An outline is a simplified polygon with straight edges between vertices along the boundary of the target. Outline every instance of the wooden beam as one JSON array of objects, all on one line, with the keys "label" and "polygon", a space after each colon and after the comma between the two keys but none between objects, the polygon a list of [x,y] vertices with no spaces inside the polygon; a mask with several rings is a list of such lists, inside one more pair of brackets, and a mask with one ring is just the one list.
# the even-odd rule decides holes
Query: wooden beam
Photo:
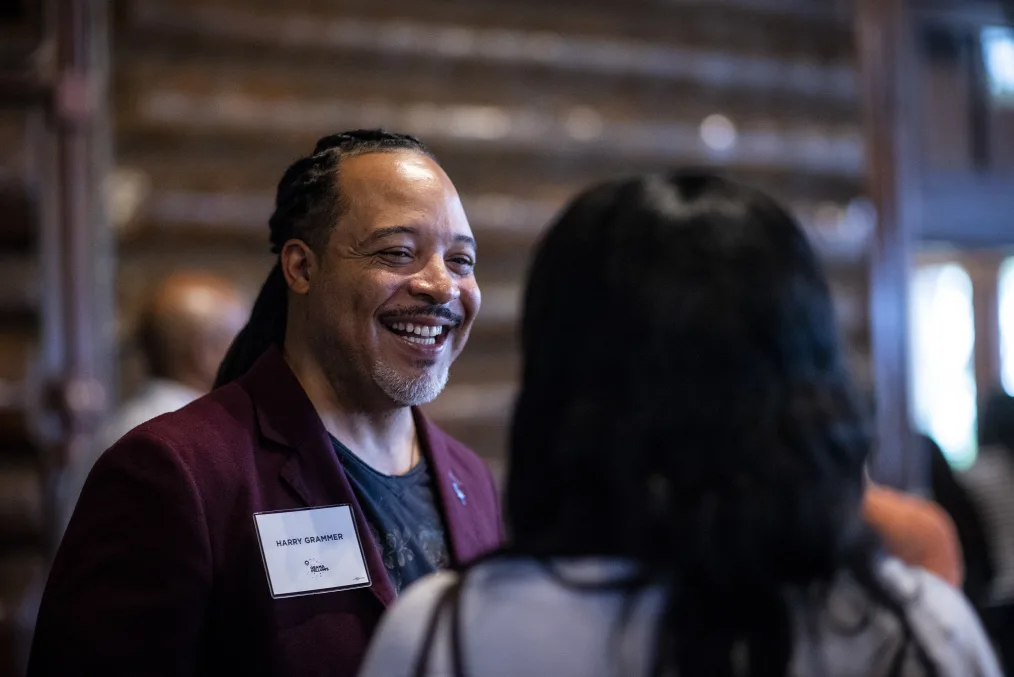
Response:
[{"label": "wooden beam", "polygon": [[783,16],[803,17],[821,21],[830,21],[836,23],[845,23],[849,20],[850,9],[847,2],[831,0],[820,2],[808,2],[804,0],[667,0],[666,4],[677,7],[692,6],[701,6],[711,9],[717,7],[746,10],[761,13],[770,13]]},{"label": "wooden beam", "polygon": [[51,128],[55,151],[55,167],[53,173],[57,198],[53,218],[46,221],[42,241],[43,266],[49,273],[47,292],[57,299],[44,322],[48,341],[60,345],[60,355],[49,368],[46,399],[61,417],[62,440],[45,459],[45,488],[50,549],[58,545],[58,487],[61,473],[68,460],[91,452],[92,438],[107,400],[108,380],[102,372],[100,324],[107,314],[104,306],[112,304],[112,297],[101,298],[100,279],[107,267],[102,210],[94,197],[101,193],[103,165],[108,156],[101,147],[107,85],[106,40],[107,3],[102,0],[55,0],[55,77]]},{"label": "wooden beam", "polygon": [[999,275],[1006,256],[1006,252],[995,250],[981,250],[962,254],[961,261],[968,272],[973,286],[974,319],[975,327],[974,369],[980,418],[986,404],[995,392],[1002,387],[1002,353],[1000,329]]},{"label": "wooden beam", "polygon": [[993,135],[992,112],[987,69],[982,50],[982,43],[977,32],[970,32],[963,37],[965,56],[965,66],[970,87],[969,95],[970,109],[969,121],[971,125],[970,133],[972,169],[977,172],[988,171],[992,163],[992,139]]},{"label": "wooden beam", "polygon": [[914,16],[923,19],[936,21],[956,27],[974,28],[1005,23],[1007,18],[1000,2],[993,0],[913,0],[911,8]]},{"label": "wooden beam", "polygon": [[915,80],[912,65],[914,51],[905,0],[859,0],[857,7],[857,34],[863,108],[866,126],[870,192],[878,211],[878,221],[871,252],[871,345],[877,407],[878,450],[871,462],[871,473],[877,481],[907,489],[923,489],[928,479],[928,462],[917,450],[909,415],[909,368],[908,281],[910,269],[910,249],[915,221],[913,188],[917,186],[912,134],[914,125],[909,115],[916,99],[908,89]]}]

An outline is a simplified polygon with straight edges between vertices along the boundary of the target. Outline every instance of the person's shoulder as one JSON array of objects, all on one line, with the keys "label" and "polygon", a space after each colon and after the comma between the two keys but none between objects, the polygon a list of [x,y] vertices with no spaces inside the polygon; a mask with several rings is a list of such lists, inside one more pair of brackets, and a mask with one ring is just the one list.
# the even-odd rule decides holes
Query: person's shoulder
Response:
[{"label": "person's shoulder", "polygon": [[956,529],[951,518],[945,510],[934,501],[915,495],[898,493],[895,498],[897,515],[904,527],[905,531],[913,537],[920,537],[925,543],[948,544],[955,543],[957,539]]},{"label": "person's shoulder", "polygon": [[399,598],[396,608],[399,613],[414,618],[420,618],[433,609],[444,592],[452,585],[457,584],[461,576],[455,572],[447,570],[442,570],[419,579],[407,588]]},{"label": "person's shoulder", "polygon": [[1001,675],[985,632],[976,613],[961,591],[934,574],[922,568],[910,566],[894,558],[889,558],[880,565],[881,576],[904,605],[906,614],[922,646],[934,661],[943,668],[943,675]]},{"label": "person's shoulder", "polygon": [[399,598],[397,603],[384,615],[366,653],[359,677],[387,677],[391,675],[406,674],[417,657],[431,624],[438,621],[435,615],[438,605],[451,586],[459,581],[458,573],[443,571],[425,577],[410,585]]},{"label": "person's shoulder", "polygon": [[885,487],[873,485],[866,490],[863,505],[863,517],[884,540],[889,551],[911,564],[932,569],[956,584],[960,582],[963,566],[957,531],[953,521],[943,508],[931,500]]}]

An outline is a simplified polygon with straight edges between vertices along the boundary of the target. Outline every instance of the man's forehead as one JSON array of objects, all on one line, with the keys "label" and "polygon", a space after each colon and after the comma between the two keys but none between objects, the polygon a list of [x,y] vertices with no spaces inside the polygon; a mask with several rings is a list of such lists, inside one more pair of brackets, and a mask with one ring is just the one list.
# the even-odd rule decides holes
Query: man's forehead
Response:
[{"label": "man's forehead", "polygon": [[453,185],[436,163],[426,156],[418,153],[390,153],[361,156],[347,160],[339,174],[343,192],[349,207],[348,211],[355,239],[368,237],[376,232],[400,226],[409,226],[419,230],[429,228],[452,229],[456,235],[472,235],[462,206]]},{"label": "man's forehead", "polygon": [[395,152],[371,153],[346,159],[342,162],[339,174],[340,187],[348,198],[358,200],[383,199],[401,202],[416,200],[422,197],[433,197],[455,189],[441,168],[429,157],[418,152],[396,151]]}]

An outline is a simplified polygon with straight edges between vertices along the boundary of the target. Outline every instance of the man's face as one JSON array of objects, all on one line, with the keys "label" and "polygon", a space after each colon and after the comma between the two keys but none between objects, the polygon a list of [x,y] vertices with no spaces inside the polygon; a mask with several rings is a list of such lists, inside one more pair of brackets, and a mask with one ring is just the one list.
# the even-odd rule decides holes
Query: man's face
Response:
[{"label": "man's face", "polygon": [[319,357],[331,381],[348,395],[373,400],[380,394],[399,406],[413,406],[434,400],[446,384],[449,368],[465,345],[482,297],[474,276],[477,249],[456,189],[439,166],[425,155],[409,151],[363,155],[342,161],[339,173],[340,188],[350,205],[332,231],[327,247],[319,258],[318,278],[311,281],[308,297],[311,324],[319,328],[317,345],[323,353]]}]

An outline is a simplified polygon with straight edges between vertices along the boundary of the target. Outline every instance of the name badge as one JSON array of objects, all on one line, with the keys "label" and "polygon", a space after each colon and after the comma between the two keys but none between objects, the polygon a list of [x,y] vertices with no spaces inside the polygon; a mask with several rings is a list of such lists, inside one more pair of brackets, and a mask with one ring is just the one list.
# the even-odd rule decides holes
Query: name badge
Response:
[{"label": "name badge", "polygon": [[325,507],[255,513],[254,519],[272,597],[280,598],[337,591],[370,586],[371,582],[350,504]]}]

